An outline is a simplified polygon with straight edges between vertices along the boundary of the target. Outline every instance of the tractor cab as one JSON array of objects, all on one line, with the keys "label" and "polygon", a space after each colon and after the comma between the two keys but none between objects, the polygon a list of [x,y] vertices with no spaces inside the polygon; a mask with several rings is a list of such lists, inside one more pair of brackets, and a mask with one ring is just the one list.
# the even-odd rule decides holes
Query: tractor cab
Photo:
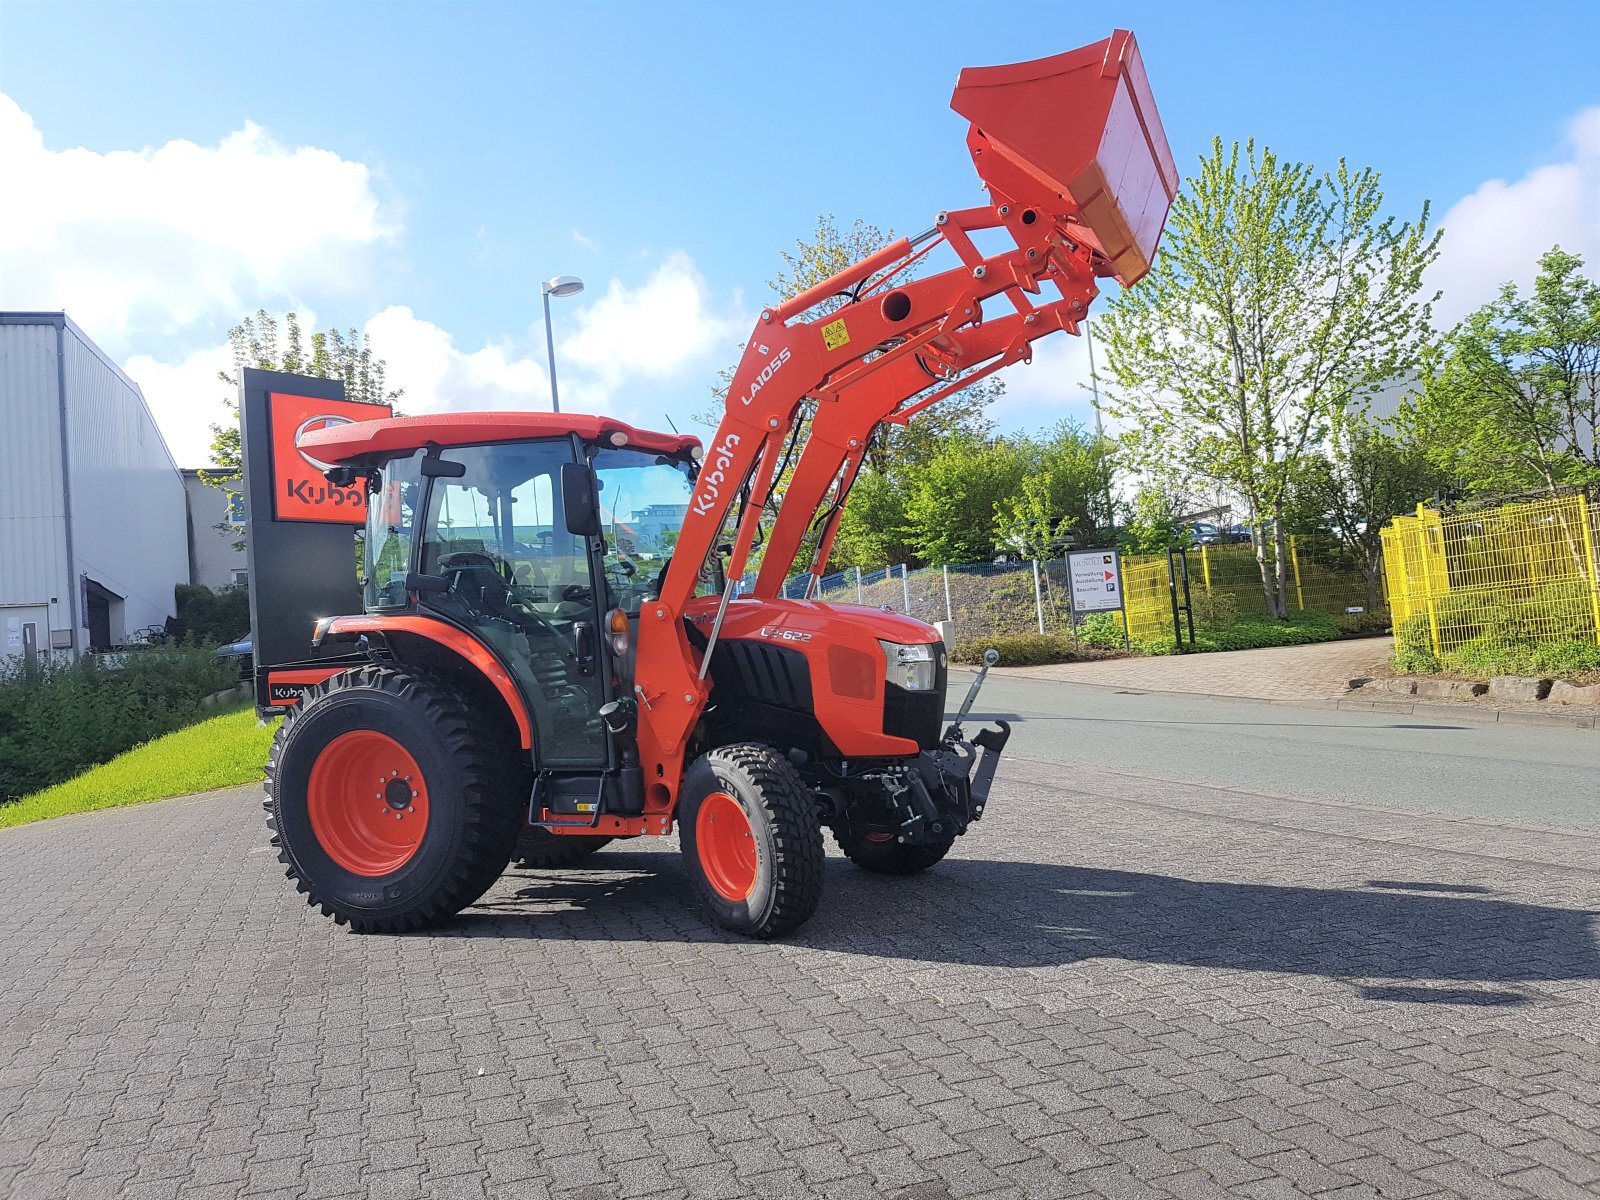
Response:
[{"label": "tractor cab", "polygon": [[531,726],[539,767],[550,770],[604,771],[618,766],[599,711],[627,691],[624,661],[604,646],[625,646],[642,604],[656,596],[686,510],[697,471],[697,440],[648,432],[598,418],[548,414],[453,414],[346,424],[305,438],[315,454],[369,493],[364,549],[364,619],[336,618],[322,623],[317,643],[417,637],[416,618],[439,623],[427,632],[446,646],[475,643],[507,679]]}]

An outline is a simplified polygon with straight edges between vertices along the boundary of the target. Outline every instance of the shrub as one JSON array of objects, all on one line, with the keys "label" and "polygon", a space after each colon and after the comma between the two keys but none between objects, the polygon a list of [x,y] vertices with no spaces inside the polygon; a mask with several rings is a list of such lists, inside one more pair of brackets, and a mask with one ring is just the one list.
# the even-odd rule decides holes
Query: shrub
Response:
[{"label": "shrub", "polygon": [[[1336,618],[1316,613],[1300,613],[1284,620],[1261,617],[1245,617],[1224,628],[1196,629],[1195,645],[1186,648],[1186,652],[1239,650],[1294,645],[1336,640],[1342,635]],[[1171,637],[1164,634],[1134,639],[1135,648],[1147,655],[1169,655],[1177,652]]]},{"label": "shrub", "polygon": [[1078,639],[1084,645],[1105,648],[1122,648],[1125,644],[1125,633],[1122,614],[1113,612],[1104,612],[1087,615],[1078,625]]},{"label": "shrub", "polygon": [[180,584],[175,587],[176,616],[168,621],[168,633],[175,639],[189,643],[213,645],[230,642],[244,634],[250,627],[248,588],[230,587],[215,591],[201,585]]},{"label": "shrub", "polygon": [[1224,590],[1210,590],[1202,588],[1191,592],[1190,604],[1197,628],[1217,629],[1231,626],[1241,618],[1235,597]]},{"label": "shrub", "polygon": [[1439,598],[1434,606],[1441,648],[1434,652],[1428,612],[1415,613],[1395,628],[1394,666],[1403,673],[1449,673],[1472,678],[1486,678],[1501,674],[1572,676],[1600,670],[1600,644],[1596,643],[1592,596],[1585,581],[1574,579],[1550,583],[1518,593],[1481,591],[1452,593]]},{"label": "shrub", "polygon": [[[955,643],[950,655],[951,662],[975,666],[981,663],[986,649],[993,648],[1000,653],[999,665],[1006,666],[1038,665],[1071,661],[1079,656],[1070,634],[1056,633],[1048,634],[1027,633],[999,635],[993,637],[964,639]],[[1121,644],[1120,631],[1117,644]]]},{"label": "shrub", "polygon": [[219,663],[209,649],[165,647],[101,659],[90,655],[70,664],[25,665],[14,660],[0,660],[0,801],[13,799],[66,779],[133,746],[187,724],[201,712],[201,699],[237,682],[235,665]]}]

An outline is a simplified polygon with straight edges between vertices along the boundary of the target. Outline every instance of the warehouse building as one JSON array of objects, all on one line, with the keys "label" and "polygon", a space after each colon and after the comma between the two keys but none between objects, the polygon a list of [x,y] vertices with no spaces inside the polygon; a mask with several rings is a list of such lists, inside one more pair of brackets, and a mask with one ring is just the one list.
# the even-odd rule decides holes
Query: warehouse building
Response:
[{"label": "warehouse building", "polygon": [[163,624],[174,612],[174,585],[189,580],[188,510],[184,483],[140,390],[64,313],[0,313],[0,657],[107,649],[137,637],[139,630]]}]

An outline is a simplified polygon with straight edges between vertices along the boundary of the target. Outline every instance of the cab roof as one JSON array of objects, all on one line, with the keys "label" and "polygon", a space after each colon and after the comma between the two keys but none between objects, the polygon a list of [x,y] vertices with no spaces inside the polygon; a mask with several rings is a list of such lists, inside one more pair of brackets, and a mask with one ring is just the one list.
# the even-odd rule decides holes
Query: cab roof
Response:
[{"label": "cab roof", "polygon": [[386,459],[430,444],[445,447],[546,438],[576,433],[583,440],[617,444],[613,435],[624,435],[623,445],[675,456],[685,454],[701,445],[698,437],[641,430],[613,418],[573,413],[512,412],[468,412],[392,418],[356,422],[310,431],[301,436],[298,445],[325,463],[348,463],[368,458]]}]

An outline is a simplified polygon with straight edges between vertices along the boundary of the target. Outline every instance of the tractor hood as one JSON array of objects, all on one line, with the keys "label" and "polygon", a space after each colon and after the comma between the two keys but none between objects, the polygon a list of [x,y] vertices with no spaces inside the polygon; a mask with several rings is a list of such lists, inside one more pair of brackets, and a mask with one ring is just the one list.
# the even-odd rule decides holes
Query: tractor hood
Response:
[{"label": "tractor hood", "polygon": [[[937,630],[921,620],[874,606],[780,599],[745,597],[730,602],[720,637],[738,638],[765,636],[782,641],[796,642],[835,636],[842,626],[874,639],[904,644],[929,644],[941,640]],[[702,597],[688,604],[685,615],[705,632],[709,630],[717,609],[718,597]]]}]

